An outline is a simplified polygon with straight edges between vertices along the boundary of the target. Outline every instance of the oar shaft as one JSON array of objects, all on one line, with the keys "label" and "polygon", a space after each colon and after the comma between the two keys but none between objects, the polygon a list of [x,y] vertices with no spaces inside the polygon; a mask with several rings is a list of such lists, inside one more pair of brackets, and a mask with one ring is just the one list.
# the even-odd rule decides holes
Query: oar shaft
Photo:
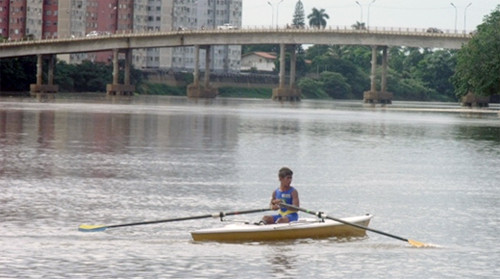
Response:
[{"label": "oar shaft", "polygon": [[214,218],[221,218],[225,216],[228,216],[245,214],[261,212],[271,210],[268,208],[264,208],[262,209],[246,210],[242,211],[226,212],[228,213],[220,211],[222,212],[212,214],[200,215],[198,216],[184,217],[169,219],[149,221],[137,222],[133,223],[121,224],[107,226],[107,228],[112,228],[130,226],[142,225],[172,222],[190,220],[209,218],[211,217]]},{"label": "oar shaft", "polygon": [[349,225],[362,229],[380,234],[390,237],[400,240],[408,242],[408,239],[398,236],[381,231],[357,224],[348,222],[341,219],[333,218],[335,217],[326,216],[326,218],[345,224]]},{"label": "oar shaft", "polygon": [[242,211],[226,212],[228,213],[221,212],[221,214],[225,214],[224,215],[220,217],[226,216],[237,215],[246,214],[262,212],[269,211],[272,209],[268,208],[261,208],[263,209],[246,210]]},{"label": "oar shaft", "polygon": [[245,214],[267,211],[272,210],[269,208],[264,208],[260,209],[246,210],[241,211],[227,212],[221,212],[213,214],[208,214],[196,216],[184,217],[168,219],[148,221],[120,224],[105,226],[107,225],[99,225],[95,226],[89,225],[80,225],[79,230],[82,231],[102,231],[108,228],[114,228],[130,226],[144,225],[162,223],[180,221],[200,219],[213,217],[214,218],[222,218],[226,216]]},{"label": "oar shaft", "polygon": [[153,224],[169,222],[182,221],[187,220],[191,220],[207,218],[214,217],[211,213],[206,215],[195,216],[169,219],[161,220],[147,221],[131,223],[124,224],[110,225],[106,227],[109,228],[113,228],[131,226],[142,225]]},{"label": "oar shaft", "polygon": [[328,216],[325,214],[321,212],[314,212],[303,208],[297,207],[293,205],[287,204],[282,204],[284,203],[280,204],[291,209],[304,212],[310,214],[315,215],[321,218],[325,218],[339,222],[348,225],[362,229],[380,234],[400,240],[404,241],[409,242],[409,240],[405,238],[391,234],[381,231],[364,226],[346,221],[333,217]]}]

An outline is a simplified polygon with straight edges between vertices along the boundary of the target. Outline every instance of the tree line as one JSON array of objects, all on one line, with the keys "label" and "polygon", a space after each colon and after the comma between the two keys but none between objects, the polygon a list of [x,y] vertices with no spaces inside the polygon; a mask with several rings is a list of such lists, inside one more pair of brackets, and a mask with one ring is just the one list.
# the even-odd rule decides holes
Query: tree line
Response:
[{"label": "tree line", "polygon": [[[60,92],[104,92],[106,88],[106,84],[111,83],[112,77],[112,65],[103,63],[96,63],[86,60],[79,64],[69,64],[64,61],[59,60],[55,66],[54,77],[54,84],[58,84]],[[28,92],[30,84],[36,83],[36,57],[30,56],[25,57],[20,57],[5,59],[0,59],[0,92]],[[139,85],[143,82],[143,77],[142,72],[136,69],[131,69],[131,80],[132,84]],[[43,66],[43,81],[48,81],[46,76],[48,64],[44,61]],[[120,72],[119,80],[123,81],[123,72]],[[123,67],[123,61],[119,61],[121,67]]]},{"label": "tree line", "polygon": [[[430,49],[420,48],[395,47],[389,48],[389,72],[387,90],[394,93],[395,100],[444,101],[454,101],[470,92],[480,96],[500,95],[500,4],[473,33],[470,41],[459,50]],[[298,86],[307,98],[359,99],[363,97],[363,92],[369,88],[369,77],[371,69],[371,51],[370,47],[360,46],[315,45],[304,51],[299,45],[298,50],[297,69],[299,77]],[[324,28],[330,16],[322,9],[313,8],[311,13],[307,16],[310,26],[316,28]],[[305,27],[305,14],[302,2],[298,0],[293,16],[292,26],[299,28]],[[365,29],[365,23],[357,22],[352,25],[352,29]],[[246,51],[254,51],[260,48],[269,50],[270,46],[247,47]],[[272,46],[270,49],[278,53],[278,46]],[[379,52],[377,64],[382,60]],[[277,72],[280,66],[276,63]]]}]

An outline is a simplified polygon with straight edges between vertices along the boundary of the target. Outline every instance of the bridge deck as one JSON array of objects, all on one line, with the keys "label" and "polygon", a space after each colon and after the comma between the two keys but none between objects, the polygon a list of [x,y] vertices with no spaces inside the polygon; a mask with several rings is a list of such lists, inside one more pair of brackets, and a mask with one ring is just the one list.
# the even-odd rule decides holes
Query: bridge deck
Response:
[{"label": "bridge deck", "polygon": [[0,42],[0,58],[32,55],[39,54],[57,54],[90,52],[117,49],[153,48],[202,45],[238,45],[261,44],[317,44],[340,45],[358,45],[401,46],[431,48],[437,48],[458,49],[472,37],[468,33],[453,33],[449,32],[437,33],[427,32],[423,29],[405,28],[373,28],[362,30],[344,27],[330,27],[325,29],[306,28],[302,29],[280,28],[253,28],[230,30],[187,30],[162,32],[128,33],[87,37],[59,38],[38,40],[8,41]]}]

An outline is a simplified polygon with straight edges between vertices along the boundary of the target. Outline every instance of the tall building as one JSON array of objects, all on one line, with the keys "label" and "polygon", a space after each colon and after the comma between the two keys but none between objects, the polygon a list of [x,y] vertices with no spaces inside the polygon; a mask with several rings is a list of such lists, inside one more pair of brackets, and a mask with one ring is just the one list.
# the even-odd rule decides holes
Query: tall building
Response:
[{"label": "tall building", "polygon": [[[215,29],[226,24],[236,27],[241,27],[242,23],[242,0],[174,0],[174,5],[172,11],[172,23],[171,25],[173,29],[187,29],[191,30],[202,29]],[[241,50],[241,46],[216,46],[211,48],[210,57],[212,70],[222,72],[239,72],[240,68]],[[189,70],[194,69],[194,47],[179,47],[172,50],[171,67],[177,70]],[[205,52],[201,51],[200,55],[201,67],[204,70],[205,56]]]},{"label": "tall building", "polygon": [[58,7],[58,1],[20,0],[0,0],[0,35],[5,38],[13,40],[17,40],[25,38],[32,38],[34,39],[58,37],[59,14]]},{"label": "tall building", "polygon": [[9,16],[10,12],[9,3],[11,3],[7,0],[0,0],[0,37],[3,38],[8,38],[9,30],[9,22],[10,18]]},{"label": "tall building", "polygon": [[[58,0],[60,4],[70,2],[67,8],[67,13],[69,16],[69,33],[65,33],[75,37],[104,35],[127,32],[132,32],[134,13],[134,2],[142,2],[146,0],[74,0],[68,1]],[[112,60],[112,51],[91,53],[75,54],[70,56],[70,63],[79,63],[84,60],[89,60],[93,62],[103,62],[110,63]]]},{"label": "tall building", "polygon": [[[159,0],[157,1],[149,1],[141,7],[136,0],[134,19],[134,32],[149,31],[165,31],[215,29],[225,24],[229,24],[235,27],[241,27],[242,21],[242,0]],[[192,71],[194,67],[194,47],[178,47],[176,48],[152,48],[145,50],[136,50],[133,55],[134,65],[141,68],[166,69],[172,69],[176,71]],[[214,46],[210,50],[211,70],[219,72],[240,72],[241,46]],[[200,68],[205,69],[205,50],[200,50]]]},{"label": "tall building", "polygon": [[[1,36],[15,40],[28,37],[36,39],[45,38],[93,36],[97,35],[132,32],[138,33],[160,31],[215,29],[226,24],[236,27],[241,27],[242,17],[242,0],[43,0],[0,0],[0,32]],[[172,69],[176,71],[192,71],[194,67],[194,47],[179,47],[177,48],[157,48],[139,49],[133,51],[133,62],[135,67],[139,68],[162,69]],[[211,70],[221,72],[238,72],[240,68],[241,46],[214,46],[210,50]],[[79,63],[84,60],[110,62],[113,54],[109,52],[73,54],[69,56],[65,56],[70,63]],[[200,54],[200,68],[204,69],[206,51],[202,50]]]}]

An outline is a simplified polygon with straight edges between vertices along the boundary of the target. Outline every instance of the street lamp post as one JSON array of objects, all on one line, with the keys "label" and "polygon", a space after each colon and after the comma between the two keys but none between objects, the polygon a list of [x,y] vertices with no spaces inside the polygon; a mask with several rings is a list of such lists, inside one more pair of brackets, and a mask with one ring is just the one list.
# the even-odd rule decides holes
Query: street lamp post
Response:
[{"label": "street lamp post", "polygon": [[279,26],[279,22],[278,24],[279,20],[279,5],[285,0],[281,0],[277,5],[276,21],[276,28],[280,27]]},{"label": "street lamp post", "polygon": [[360,7],[360,24],[364,23],[363,22],[363,9],[361,4],[357,1],[354,2]]},{"label": "street lamp post", "polygon": [[118,27],[119,29],[118,24],[119,24],[118,20],[119,22],[118,18],[119,20],[118,14],[119,10],[118,9],[118,2],[116,7],[115,5],[113,9],[114,11],[114,15],[115,15],[114,19],[115,23],[114,21],[115,28],[114,33],[117,34],[118,32]]},{"label": "street lamp post", "polygon": [[457,33],[457,8],[453,2],[449,3],[455,8],[455,33]]},{"label": "street lamp post", "polygon": [[271,5],[272,11],[272,22],[271,27],[274,26],[274,8],[273,4],[269,1],[267,2],[270,7]]},{"label": "street lamp post", "polygon": [[465,7],[464,12],[464,33],[466,33],[466,16],[467,8],[471,6],[473,4],[471,3],[470,3]]},{"label": "street lamp post", "polygon": [[367,28],[369,28],[370,12],[370,8],[373,3],[377,1],[375,0],[374,0],[368,5],[367,18]]}]

